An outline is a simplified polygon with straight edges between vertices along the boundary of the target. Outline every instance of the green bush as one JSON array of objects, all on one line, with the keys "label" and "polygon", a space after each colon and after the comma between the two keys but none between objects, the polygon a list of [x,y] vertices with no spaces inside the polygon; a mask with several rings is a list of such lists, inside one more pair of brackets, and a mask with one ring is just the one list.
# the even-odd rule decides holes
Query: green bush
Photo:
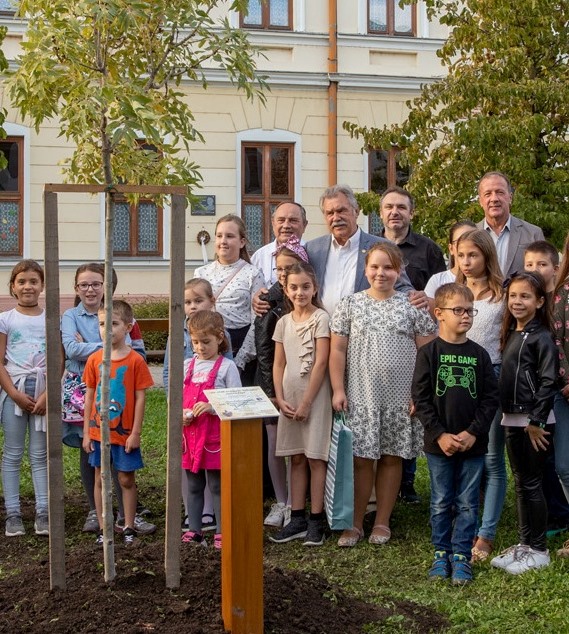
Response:
[{"label": "green bush", "polygon": [[[133,303],[133,308],[135,319],[150,318],[167,318],[169,314],[169,301],[166,299],[149,296],[144,301]],[[164,332],[144,332],[143,335],[145,346],[147,350],[165,350],[166,348],[168,334]]]}]

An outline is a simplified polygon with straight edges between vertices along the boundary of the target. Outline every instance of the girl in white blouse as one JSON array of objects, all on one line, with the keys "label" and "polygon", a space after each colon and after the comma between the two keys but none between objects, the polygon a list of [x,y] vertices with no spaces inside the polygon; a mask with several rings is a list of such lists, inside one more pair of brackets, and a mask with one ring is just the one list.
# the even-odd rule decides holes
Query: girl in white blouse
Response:
[{"label": "girl in white blouse", "polygon": [[194,277],[206,279],[211,283],[216,302],[216,310],[222,315],[225,325],[231,337],[234,360],[239,369],[243,370],[248,362],[255,358],[254,334],[253,323],[255,316],[251,309],[252,296],[265,285],[262,273],[251,264],[246,246],[248,241],[245,226],[241,218],[231,213],[218,220],[215,233],[215,242],[216,260],[195,270]]},{"label": "girl in white blouse", "polygon": [[[456,281],[467,285],[473,292],[475,299],[474,306],[478,311],[468,335],[470,339],[483,346],[489,354],[497,377],[501,366],[500,334],[504,305],[502,301],[503,294],[501,273],[493,240],[488,231],[476,229],[462,234],[459,238],[456,247],[456,257],[459,269]],[[498,409],[492,423],[489,435],[488,451],[485,457],[484,480],[484,500],[482,520],[472,552],[472,562],[485,560],[492,551],[498,523],[500,519],[505,498],[507,481],[504,450],[505,444],[504,429],[501,425],[501,410]]]}]

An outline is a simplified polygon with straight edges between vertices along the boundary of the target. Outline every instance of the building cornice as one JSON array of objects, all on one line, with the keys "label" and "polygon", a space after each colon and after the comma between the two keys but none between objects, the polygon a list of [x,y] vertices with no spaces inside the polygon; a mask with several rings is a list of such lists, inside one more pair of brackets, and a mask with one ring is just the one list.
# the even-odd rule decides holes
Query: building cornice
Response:
[{"label": "building cornice", "polygon": [[[264,76],[269,86],[274,88],[315,90],[328,88],[330,82],[337,82],[339,89],[355,89],[363,91],[373,91],[382,90],[412,92],[420,90],[422,85],[436,81],[440,78],[438,77],[388,76],[389,75],[353,74],[340,73],[331,75],[324,73],[309,73],[285,71],[261,71],[260,75]],[[211,69],[205,71],[205,76],[208,83],[228,86],[232,85],[224,71]],[[182,81],[186,86],[189,82]]]},{"label": "building cornice", "polygon": [[[346,47],[369,48],[374,50],[415,52],[420,51],[436,51],[445,43],[444,39],[392,36],[383,36],[364,34],[340,33],[338,35],[338,45]],[[313,46],[323,47],[328,45],[328,33],[313,33],[286,31],[247,30],[249,40],[256,46],[269,48],[274,47]],[[9,35],[25,35],[28,20],[6,14],[0,15],[0,26],[6,26]]]},{"label": "building cornice", "polygon": [[7,27],[7,36],[14,35],[23,36],[27,29],[27,20],[10,15],[5,14],[0,16],[0,26]]}]

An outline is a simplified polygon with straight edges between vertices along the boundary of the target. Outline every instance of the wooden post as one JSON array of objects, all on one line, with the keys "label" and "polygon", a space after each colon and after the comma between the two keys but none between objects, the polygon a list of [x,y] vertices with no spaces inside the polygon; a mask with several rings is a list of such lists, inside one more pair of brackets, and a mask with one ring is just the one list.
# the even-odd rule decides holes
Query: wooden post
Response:
[{"label": "wooden post", "polygon": [[222,484],[222,615],[225,629],[235,634],[260,634],[264,631],[263,610],[263,531],[262,498],[262,428],[260,419],[222,420],[221,428]]},{"label": "wooden post", "polygon": [[50,572],[50,589],[66,589],[65,575],[64,492],[64,480],[62,452],[61,391],[61,358],[59,264],[57,193],[44,192],[44,237],[46,316],[47,414],[47,447],[49,538]]},{"label": "wooden post", "polygon": [[181,518],[181,465],[183,358],[184,354],[183,339],[184,307],[185,249],[185,219],[186,197],[173,194],[171,212],[170,293],[169,328],[168,432],[167,445],[166,527],[165,552],[165,565],[166,587],[172,589],[178,588],[180,584],[180,556],[181,538],[180,534]]}]

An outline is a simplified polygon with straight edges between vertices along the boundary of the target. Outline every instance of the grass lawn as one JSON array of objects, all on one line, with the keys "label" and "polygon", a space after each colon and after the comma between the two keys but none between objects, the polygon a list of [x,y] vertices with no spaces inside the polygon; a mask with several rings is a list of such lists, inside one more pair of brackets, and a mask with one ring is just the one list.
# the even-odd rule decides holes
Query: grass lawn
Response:
[{"label": "grass lawn", "polygon": [[[428,476],[425,459],[420,459],[418,464],[417,487],[423,501],[417,505],[397,504],[392,522],[393,538],[387,546],[379,547],[363,542],[353,549],[338,549],[335,538],[329,539],[322,548],[307,548],[296,542],[280,545],[265,542],[265,561],[272,565],[304,571],[314,571],[361,599],[384,604],[394,600],[406,600],[427,606],[447,616],[451,624],[449,632],[510,633],[569,633],[569,562],[555,558],[555,551],[568,536],[563,534],[550,539],[548,545],[553,555],[551,565],[545,570],[516,577],[490,567],[489,563],[477,564],[475,582],[464,588],[454,588],[447,584],[428,582],[426,575],[432,555],[428,522]],[[138,480],[141,498],[154,512],[154,521],[163,529],[166,464],[166,402],[163,390],[153,390],[148,393],[146,417],[143,433],[143,453],[146,465]],[[510,479],[507,501],[499,530],[497,548],[501,549],[517,542],[514,498]],[[65,448],[64,453],[67,495],[81,495],[81,486],[79,479],[77,450]],[[27,462],[22,469],[22,497],[34,499]],[[398,616],[381,628],[381,632],[402,632],[406,629]],[[69,536],[69,542],[92,537],[79,534]],[[162,539],[163,533],[159,530],[156,539]],[[377,628],[366,631],[380,632]]]}]

